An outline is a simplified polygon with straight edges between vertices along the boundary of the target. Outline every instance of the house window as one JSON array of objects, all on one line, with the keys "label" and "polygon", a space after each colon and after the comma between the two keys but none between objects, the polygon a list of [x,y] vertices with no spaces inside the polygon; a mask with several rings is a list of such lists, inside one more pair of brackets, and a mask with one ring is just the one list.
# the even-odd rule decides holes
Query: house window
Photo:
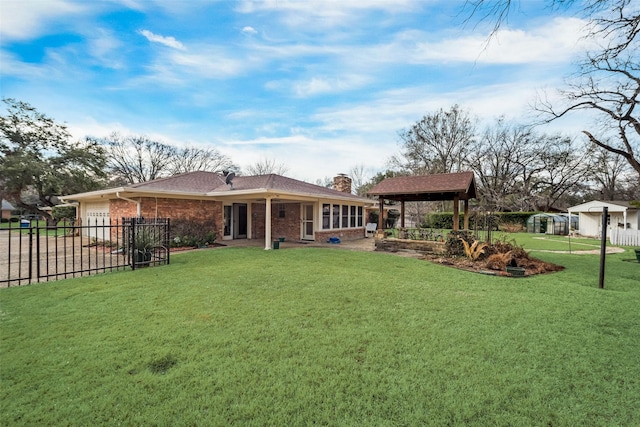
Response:
[{"label": "house window", "polygon": [[363,225],[363,207],[361,206],[360,205],[357,209],[357,225],[358,227],[362,227]]},{"label": "house window", "polygon": [[322,228],[325,229],[330,229],[331,227],[331,213],[330,204],[323,204],[322,207]]},{"label": "house window", "polygon": [[224,236],[230,236],[231,234],[232,209],[232,206],[224,206]]},{"label": "house window", "polygon": [[285,208],[285,204],[279,204],[278,209],[278,217],[281,218],[285,218],[286,209]]},{"label": "house window", "polygon": [[356,206],[350,206],[350,226],[351,228],[355,228],[356,226]]},{"label": "house window", "polygon": [[343,205],[342,208],[342,228],[348,228],[349,226],[348,220],[349,218],[349,207],[345,205]]},{"label": "house window", "polygon": [[332,228],[337,229],[341,228],[340,227],[340,205],[333,205],[333,219]]}]

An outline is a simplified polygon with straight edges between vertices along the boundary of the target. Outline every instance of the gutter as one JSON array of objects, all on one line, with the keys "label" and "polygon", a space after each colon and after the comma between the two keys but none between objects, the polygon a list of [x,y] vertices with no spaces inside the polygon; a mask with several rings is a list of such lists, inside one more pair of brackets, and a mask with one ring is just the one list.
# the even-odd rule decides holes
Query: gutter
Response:
[{"label": "gutter", "polygon": [[121,196],[119,191],[115,191],[117,192],[115,194],[118,199],[120,199],[134,203],[137,205],[137,216],[140,217],[141,211],[141,202],[128,198]]}]

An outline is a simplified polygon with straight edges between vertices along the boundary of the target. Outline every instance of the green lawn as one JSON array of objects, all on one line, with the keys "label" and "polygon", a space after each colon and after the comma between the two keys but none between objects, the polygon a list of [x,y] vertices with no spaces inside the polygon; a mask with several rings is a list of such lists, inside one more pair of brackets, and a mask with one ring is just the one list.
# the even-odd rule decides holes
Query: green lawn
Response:
[{"label": "green lawn", "polygon": [[1,425],[151,425],[272,426],[281,425],[396,426],[431,425],[522,426],[640,426],[640,264],[622,261],[634,257],[632,251],[608,256],[605,290],[597,289],[599,256],[535,253],[539,258],[566,266],[564,272],[518,279],[480,275],[395,255],[314,248],[267,251],[255,248],[225,248],[172,255],[172,265],[0,290],[0,365],[2,397],[0,420]]},{"label": "green lawn", "polygon": [[[40,227],[39,234],[42,236],[47,235],[51,236],[68,234],[72,232],[72,224],[66,221],[59,222],[56,229],[47,229],[46,221],[41,221],[31,220],[28,228],[22,228],[20,222],[4,222],[0,223],[0,229],[11,229],[11,232],[20,232],[27,235],[30,231],[30,228],[35,229],[30,232],[36,234],[35,228]],[[63,228],[68,227],[70,228]]]}]

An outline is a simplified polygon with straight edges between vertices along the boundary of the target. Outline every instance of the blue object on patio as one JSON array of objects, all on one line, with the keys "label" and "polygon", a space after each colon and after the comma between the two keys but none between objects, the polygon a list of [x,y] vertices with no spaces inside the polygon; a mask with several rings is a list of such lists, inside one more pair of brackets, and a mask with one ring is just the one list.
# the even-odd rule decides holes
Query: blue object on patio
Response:
[{"label": "blue object on patio", "polygon": [[338,244],[340,243],[340,239],[337,237],[331,237],[328,239],[328,243],[334,244]]}]

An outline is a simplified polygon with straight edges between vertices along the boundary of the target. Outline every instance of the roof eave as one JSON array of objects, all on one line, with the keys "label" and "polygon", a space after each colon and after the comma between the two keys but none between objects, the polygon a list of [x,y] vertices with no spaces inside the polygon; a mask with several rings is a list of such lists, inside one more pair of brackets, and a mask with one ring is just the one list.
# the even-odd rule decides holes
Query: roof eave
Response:
[{"label": "roof eave", "polygon": [[145,196],[170,195],[174,196],[197,197],[206,197],[208,194],[201,192],[190,192],[171,190],[160,190],[156,189],[150,190],[140,189],[125,187],[120,187],[118,188],[105,190],[101,190],[93,192],[81,193],[61,197],[63,201],[91,199],[102,197],[106,195],[112,195],[116,197],[120,194],[127,197]]}]

